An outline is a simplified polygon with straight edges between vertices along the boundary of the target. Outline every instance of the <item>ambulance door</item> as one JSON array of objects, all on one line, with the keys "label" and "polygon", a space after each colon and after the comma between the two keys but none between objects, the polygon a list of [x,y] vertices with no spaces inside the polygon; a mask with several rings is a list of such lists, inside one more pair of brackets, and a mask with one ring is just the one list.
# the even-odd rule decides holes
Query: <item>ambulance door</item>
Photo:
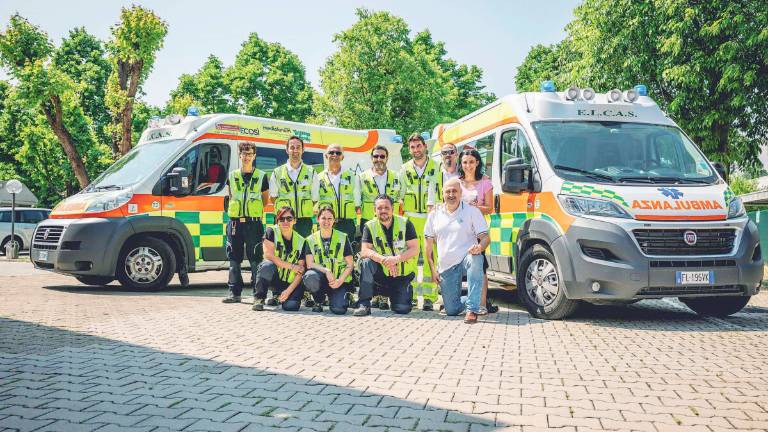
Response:
[{"label": "ambulance door", "polygon": [[525,191],[518,193],[506,193],[501,190],[504,164],[510,159],[519,158],[525,163],[535,165],[529,143],[523,131],[518,126],[502,130],[499,135],[497,158],[497,162],[490,171],[494,187],[494,204],[496,212],[492,215],[489,223],[491,242],[487,252],[490,270],[511,275],[514,274],[514,261],[517,235],[526,220],[534,215],[532,208],[532,193]]},{"label": "ambulance door", "polygon": [[191,148],[179,158],[169,170],[181,166],[187,170],[190,191],[189,195],[179,197],[166,195],[162,197],[162,216],[175,218],[186,226],[191,236],[195,249],[196,268],[204,268],[223,267],[227,265],[225,247],[226,241],[225,230],[227,218],[224,208],[224,200],[229,169],[231,161],[231,150],[229,144],[219,143],[203,143]]}]

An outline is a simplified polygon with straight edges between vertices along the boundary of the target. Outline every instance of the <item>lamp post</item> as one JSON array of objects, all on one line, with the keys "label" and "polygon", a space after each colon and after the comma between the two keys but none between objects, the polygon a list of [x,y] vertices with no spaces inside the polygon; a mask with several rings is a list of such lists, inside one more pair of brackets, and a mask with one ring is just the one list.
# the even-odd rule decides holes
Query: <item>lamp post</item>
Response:
[{"label": "lamp post", "polygon": [[13,179],[6,182],[5,188],[7,192],[11,194],[12,199],[11,218],[11,240],[6,245],[6,256],[8,260],[18,258],[19,246],[16,240],[15,233],[15,201],[16,195],[22,191],[22,184],[19,180]]}]

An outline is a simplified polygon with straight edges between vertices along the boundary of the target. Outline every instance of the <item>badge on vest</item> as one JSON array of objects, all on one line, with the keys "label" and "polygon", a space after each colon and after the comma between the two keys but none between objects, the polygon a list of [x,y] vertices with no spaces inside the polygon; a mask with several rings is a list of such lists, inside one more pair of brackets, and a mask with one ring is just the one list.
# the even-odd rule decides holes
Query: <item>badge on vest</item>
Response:
[{"label": "badge on vest", "polygon": [[393,244],[395,249],[404,249],[405,247],[405,241],[403,240],[397,240],[393,242]]}]

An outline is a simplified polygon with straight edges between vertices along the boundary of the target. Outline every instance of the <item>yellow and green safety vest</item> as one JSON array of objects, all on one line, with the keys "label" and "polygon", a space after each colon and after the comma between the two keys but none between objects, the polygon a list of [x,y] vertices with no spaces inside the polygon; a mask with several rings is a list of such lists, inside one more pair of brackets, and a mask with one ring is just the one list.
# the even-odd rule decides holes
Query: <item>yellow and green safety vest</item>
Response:
[{"label": "yellow and green safety vest", "polygon": [[354,199],[354,194],[353,173],[349,170],[340,173],[339,187],[338,194],[330,178],[328,171],[326,170],[319,174],[319,194],[318,201],[315,208],[317,210],[323,206],[331,206],[337,219],[354,219],[357,217]]},{"label": "yellow and green safety vest", "polygon": [[[292,264],[298,264],[300,253],[303,251],[305,239],[301,235],[294,231],[291,240],[292,248],[290,253],[288,254],[280,228],[276,225],[272,227],[275,235],[275,254],[282,260]],[[291,270],[282,268],[278,268],[278,273],[279,279],[290,284],[296,276],[296,273]]]},{"label": "yellow and green safety vest", "polygon": [[313,217],[313,203],[311,193],[313,173],[313,168],[305,164],[301,164],[300,170],[295,182],[291,178],[288,173],[288,162],[275,169],[274,173],[278,186],[278,195],[275,201],[274,209],[276,210],[284,206],[290,206],[296,213],[297,218]]},{"label": "yellow and green safety vest", "polygon": [[[340,231],[334,229],[332,231],[328,253],[326,253],[320,231],[316,231],[307,238],[309,248],[315,262],[324,267],[330,269],[337,279],[348,266],[344,257],[344,249],[347,239],[347,235]],[[351,273],[345,280],[345,282],[352,282]]]},{"label": "yellow and green safety vest", "polygon": [[[368,220],[374,219],[375,215],[375,211],[374,202],[376,197],[380,194],[378,186],[374,180],[375,175],[372,168],[363,172],[361,176],[361,218]],[[396,216],[399,212],[399,203],[397,202],[400,192],[400,182],[396,174],[390,170],[386,170],[387,177],[385,189],[385,193],[395,201],[393,212]]]},{"label": "yellow and green safety vest", "polygon": [[427,207],[428,191],[430,183],[435,182],[437,176],[441,173],[437,164],[429,158],[421,177],[418,175],[413,160],[407,162],[403,165],[401,173],[402,184],[403,208],[403,212],[427,213]]},{"label": "yellow and green safety vest", "polygon": [[[407,219],[397,215],[393,215],[392,240],[392,245],[388,243],[384,232],[384,228],[378,219],[369,220],[366,224],[373,238],[373,244],[375,249],[379,254],[387,256],[392,256],[405,253],[408,249],[407,242],[405,238]],[[415,273],[417,269],[417,261],[416,256],[412,258],[400,263],[400,275],[403,276],[411,273]],[[386,267],[382,265],[385,275],[389,276],[389,271]]]},{"label": "yellow and green safety vest", "polygon": [[247,185],[245,182],[241,170],[237,169],[232,172],[229,177],[230,198],[227,211],[228,215],[230,219],[245,217],[262,218],[263,214],[262,188],[264,173],[257,169],[253,170],[251,179]]}]

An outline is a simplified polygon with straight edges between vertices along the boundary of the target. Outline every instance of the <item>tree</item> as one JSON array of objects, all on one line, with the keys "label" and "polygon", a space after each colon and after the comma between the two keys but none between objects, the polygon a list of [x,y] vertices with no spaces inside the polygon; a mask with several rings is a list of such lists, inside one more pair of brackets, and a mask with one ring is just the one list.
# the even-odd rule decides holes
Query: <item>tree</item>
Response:
[{"label": "tree", "polygon": [[201,68],[194,74],[182,74],[179,78],[179,84],[171,93],[171,101],[169,102],[170,112],[184,113],[189,106],[195,106],[201,109],[203,113],[223,113],[238,112],[229,84],[225,79],[225,69],[223,63],[215,55],[210,55]]},{"label": "tree", "polygon": [[154,64],[156,53],[163,45],[163,41],[167,33],[167,24],[150,10],[135,5],[130,8],[122,8],[120,22],[111,29],[112,37],[108,44],[109,57],[113,70],[108,80],[106,95],[106,102],[113,116],[112,134],[114,143],[120,154],[126,154],[132,147],[132,116],[136,96]]},{"label": "tree", "polygon": [[[518,68],[515,78],[515,84],[517,92],[539,91],[541,81],[553,80],[557,88],[562,89],[574,84],[578,80],[573,77],[571,71],[568,67],[572,64],[571,60],[574,56],[572,48],[572,41],[565,39],[559,43],[547,46],[539,44],[531,48],[523,62]],[[584,83],[586,86],[595,84]]]},{"label": "tree", "polygon": [[79,184],[82,189],[88,184],[88,175],[79,150],[66,123],[67,120],[77,116],[80,121],[83,114],[77,105],[74,82],[50,62],[54,49],[46,34],[30,23],[24,18],[17,14],[12,16],[6,31],[0,34],[0,62],[18,82],[18,97],[26,106],[40,109],[60,144]]}]

